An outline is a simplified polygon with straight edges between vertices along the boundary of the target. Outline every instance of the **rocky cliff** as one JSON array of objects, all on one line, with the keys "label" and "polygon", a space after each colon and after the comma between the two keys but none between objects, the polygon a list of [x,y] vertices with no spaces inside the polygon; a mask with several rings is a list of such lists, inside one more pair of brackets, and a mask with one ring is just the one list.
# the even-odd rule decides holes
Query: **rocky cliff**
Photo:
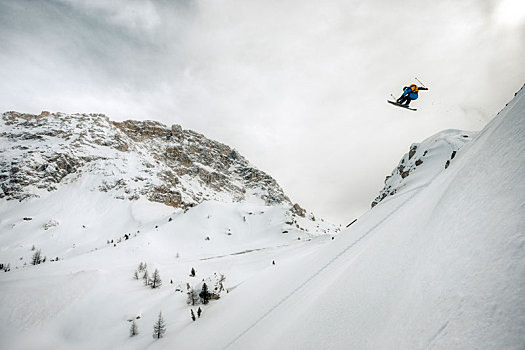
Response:
[{"label": "rocky cliff", "polygon": [[67,184],[78,183],[95,191],[110,192],[114,197],[125,200],[133,200],[143,196],[152,201],[185,209],[207,200],[230,201],[257,200],[269,205],[280,204],[292,207],[292,203],[272,177],[254,167],[236,151],[228,146],[212,140],[191,130],[183,130],[178,124],[169,127],[154,121],[134,121],[114,122],[102,114],[68,114],[43,112],[39,115],[26,114],[15,112],[7,112],[2,115],[0,126],[0,197],[9,200],[22,200],[33,197],[40,197]]}]

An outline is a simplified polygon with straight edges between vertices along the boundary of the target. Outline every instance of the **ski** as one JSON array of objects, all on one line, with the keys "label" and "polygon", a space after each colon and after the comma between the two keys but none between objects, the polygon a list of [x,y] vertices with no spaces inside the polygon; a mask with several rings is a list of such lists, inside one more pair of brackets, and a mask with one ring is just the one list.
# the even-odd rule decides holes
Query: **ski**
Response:
[{"label": "ski", "polygon": [[417,111],[417,109],[411,108],[407,106],[403,105],[393,101],[387,100],[387,102],[399,107],[414,111]]}]

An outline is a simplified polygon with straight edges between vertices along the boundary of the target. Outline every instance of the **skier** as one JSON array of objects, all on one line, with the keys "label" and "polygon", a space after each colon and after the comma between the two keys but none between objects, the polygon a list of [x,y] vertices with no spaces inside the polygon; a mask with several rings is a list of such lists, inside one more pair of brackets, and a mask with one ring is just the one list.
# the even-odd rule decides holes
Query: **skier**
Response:
[{"label": "skier", "polygon": [[412,84],[408,87],[404,86],[403,91],[403,93],[400,98],[397,99],[395,103],[408,107],[410,103],[412,100],[416,100],[418,97],[418,91],[421,90],[428,90],[428,88],[424,87],[419,87],[415,84]]}]

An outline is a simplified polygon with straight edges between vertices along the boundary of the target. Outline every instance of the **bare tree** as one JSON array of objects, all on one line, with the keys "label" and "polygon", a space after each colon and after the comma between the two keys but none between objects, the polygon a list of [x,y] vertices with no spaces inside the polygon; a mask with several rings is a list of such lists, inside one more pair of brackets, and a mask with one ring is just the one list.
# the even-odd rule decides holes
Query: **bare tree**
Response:
[{"label": "bare tree", "polygon": [[199,304],[200,300],[198,291],[190,287],[189,286],[187,293],[188,296],[187,300],[187,304],[192,305],[194,305]]},{"label": "bare tree", "polygon": [[150,283],[151,288],[157,288],[161,286],[162,285],[162,281],[159,274],[158,269],[155,269],[155,270],[152,276],[149,280],[149,285]]},{"label": "bare tree", "polygon": [[159,312],[158,318],[154,325],[153,339],[154,338],[158,339],[162,338],[165,333],[166,329],[166,325],[161,312]]},{"label": "bare tree", "polygon": [[138,330],[138,326],[136,324],[135,320],[133,320],[131,325],[130,328],[130,337],[132,337],[139,334]]},{"label": "bare tree", "polygon": [[34,265],[40,264],[42,260],[41,257],[41,250],[39,249],[40,250],[36,250],[32,257],[31,264]]},{"label": "bare tree", "polygon": [[142,278],[143,280],[144,285],[147,286],[149,285],[149,274],[147,270],[145,270]]}]

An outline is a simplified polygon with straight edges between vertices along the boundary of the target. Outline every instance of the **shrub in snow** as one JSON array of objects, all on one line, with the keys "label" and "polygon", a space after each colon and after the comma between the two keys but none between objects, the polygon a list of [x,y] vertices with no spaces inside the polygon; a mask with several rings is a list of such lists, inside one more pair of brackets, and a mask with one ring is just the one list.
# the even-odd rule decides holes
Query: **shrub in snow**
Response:
[{"label": "shrub in snow", "polygon": [[160,287],[162,284],[162,283],[159,272],[156,268],[155,270],[151,278],[150,277],[149,283],[152,289]]},{"label": "shrub in snow", "polygon": [[136,269],[134,272],[133,278],[137,280],[139,279],[138,271]]},{"label": "shrub in snow", "polygon": [[195,277],[196,273],[195,268],[194,270],[193,266],[190,272],[190,276],[189,274],[190,277]]},{"label": "shrub in snow", "polygon": [[197,311],[197,314],[199,318],[200,318],[202,311],[200,307],[199,307]]},{"label": "shrub in snow", "polygon": [[133,320],[131,325],[130,328],[130,337],[132,337],[139,334],[137,325],[136,324],[135,320]]},{"label": "shrub in snow", "polygon": [[43,225],[44,230],[47,230],[53,227],[55,227],[59,225],[60,223],[58,221],[54,220],[49,220],[48,222]]},{"label": "shrub in snow", "polygon": [[161,312],[159,312],[158,318],[154,325],[153,339],[154,338],[158,339],[162,338],[165,333],[166,329],[166,325]]},{"label": "shrub in snow", "polygon": [[191,317],[194,322],[196,319],[193,309],[191,309]]},{"label": "shrub in snow", "polygon": [[187,304],[190,305],[196,305],[200,303],[199,291],[192,288],[188,285],[187,294]]}]

